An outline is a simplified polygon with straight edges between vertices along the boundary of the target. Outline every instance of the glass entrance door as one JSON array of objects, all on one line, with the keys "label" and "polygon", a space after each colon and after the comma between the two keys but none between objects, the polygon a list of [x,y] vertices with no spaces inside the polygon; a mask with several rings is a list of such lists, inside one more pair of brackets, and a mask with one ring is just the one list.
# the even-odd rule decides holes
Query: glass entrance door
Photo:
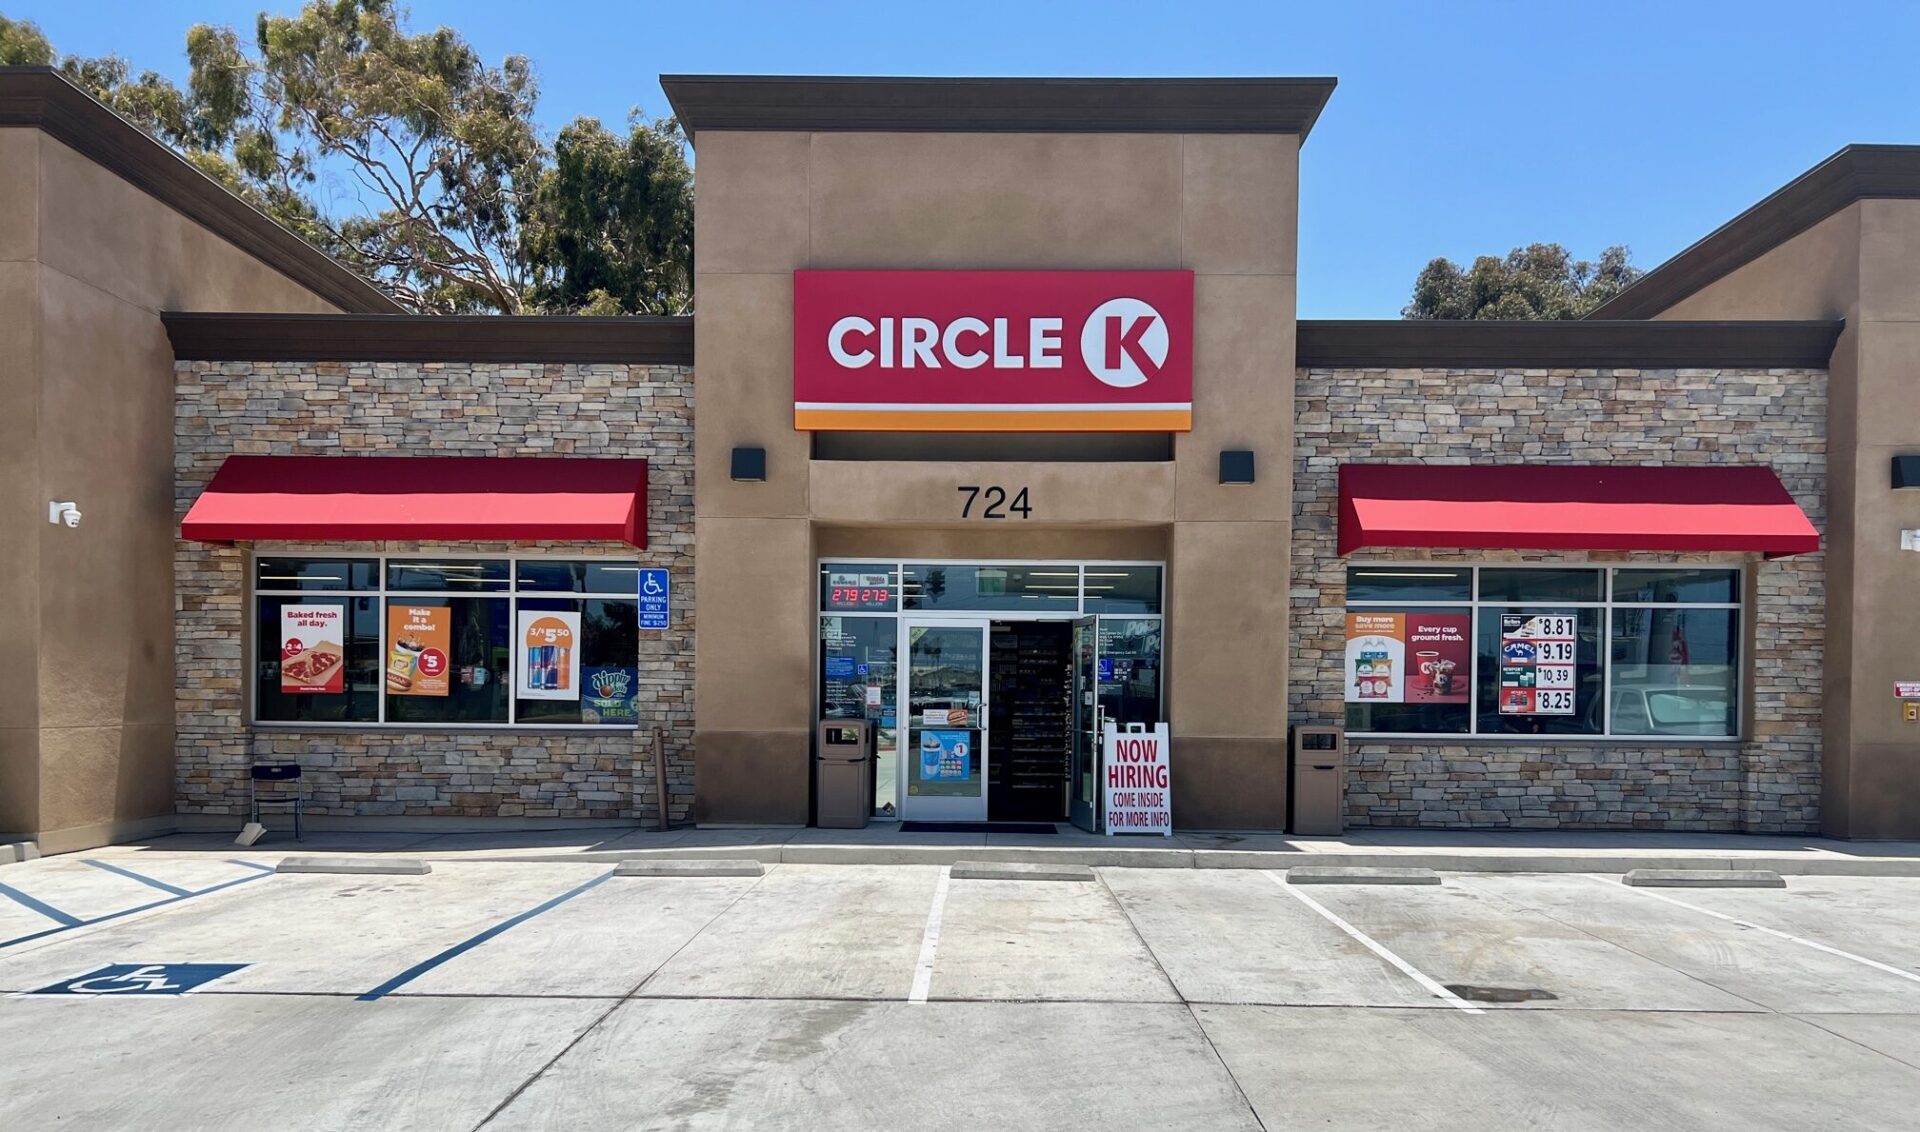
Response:
[{"label": "glass entrance door", "polygon": [[985,821],[987,817],[987,772],[989,749],[986,696],[989,624],[979,620],[902,616],[900,620],[900,707],[904,716],[898,729],[899,759],[904,781],[902,815],[905,820]]},{"label": "glass entrance door", "polygon": [[1086,616],[1073,621],[1072,664],[1073,741],[1070,791],[1070,819],[1076,827],[1097,832],[1100,807],[1099,763],[1102,709],[1098,693],[1099,685],[1097,618]]}]

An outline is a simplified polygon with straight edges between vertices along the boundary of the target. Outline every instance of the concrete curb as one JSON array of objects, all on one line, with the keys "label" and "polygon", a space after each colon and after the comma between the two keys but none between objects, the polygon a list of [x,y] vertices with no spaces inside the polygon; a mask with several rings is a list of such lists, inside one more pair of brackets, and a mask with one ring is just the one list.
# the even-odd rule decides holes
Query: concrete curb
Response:
[{"label": "concrete curb", "polygon": [[275,868],[275,873],[362,875],[427,875],[432,869],[426,860],[404,858],[365,857],[290,857],[281,860]]},{"label": "concrete curb", "polygon": [[614,877],[763,877],[767,868],[763,862],[751,859],[677,860],[672,859],[629,859],[621,862],[612,872]]},{"label": "concrete curb", "polygon": [[539,851],[486,856],[444,855],[431,859],[459,863],[619,863],[631,860],[758,860],[765,864],[919,865],[936,866],[980,861],[1098,867],[1247,869],[1266,870],[1306,867],[1364,868],[1368,867],[1423,868],[1442,873],[1591,873],[1617,876],[1638,868],[1705,870],[1768,870],[1786,876],[1920,877],[1920,858],[1663,855],[1624,856],[1581,852],[1551,855],[1426,852],[1307,852],[1271,850],[1140,849],[1092,847],[964,846],[771,844],[759,845],[555,852]]},{"label": "concrete curb", "polygon": [[1330,867],[1317,866],[1299,866],[1286,870],[1285,877],[1286,883],[1300,885],[1322,884],[1355,885],[1439,885],[1442,879],[1432,869],[1413,867]]},{"label": "concrete curb", "polygon": [[35,841],[21,841],[0,844],[0,865],[20,863],[37,859],[41,856]]},{"label": "concrete curb", "polygon": [[1624,885],[1640,887],[1727,888],[1783,888],[1787,885],[1780,874],[1772,870],[1734,869],[1723,870],[1709,869],[1635,869],[1627,872],[1621,880]]},{"label": "concrete curb", "polygon": [[958,862],[951,866],[949,876],[954,879],[986,880],[1091,882],[1095,877],[1090,866],[1074,864],[1041,864],[969,860]]}]

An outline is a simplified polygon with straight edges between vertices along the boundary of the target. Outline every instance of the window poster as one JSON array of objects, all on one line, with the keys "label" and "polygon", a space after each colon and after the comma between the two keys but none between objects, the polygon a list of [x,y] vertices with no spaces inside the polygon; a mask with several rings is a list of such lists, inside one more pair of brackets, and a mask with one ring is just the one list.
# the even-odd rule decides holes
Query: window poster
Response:
[{"label": "window poster", "polygon": [[1502,613],[1499,712],[1504,715],[1572,715],[1574,710],[1577,620],[1574,614],[1530,614]]},{"label": "window poster", "polygon": [[576,611],[542,611],[520,610],[518,616],[517,697],[524,699],[580,700],[579,641],[581,617]]},{"label": "window poster", "polygon": [[638,723],[637,698],[638,683],[636,669],[629,667],[590,667],[585,670],[582,698],[582,723]]},{"label": "window poster", "polygon": [[970,747],[970,732],[958,730],[929,730],[922,731],[920,750],[920,780],[925,781],[965,781],[971,777]]},{"label": "window poster", "polygon": [[1466,613],[1409,613],[1405,614],[1406,646],[1410,655],[1405,702],[1465,704],[1470,701],[1471,645],[1471,616]]},{"label": "window poster", "polygon": [[448,696],[450,688],[451,609],[445,606],[417,606],[395,602],[389,604],[387,630],[388,658],[385,682],[387,694],[391,696]]},{"label": "window poster", "polygon": [[284,693],[309,694],[339,694],[344,692],[344,650],[346,607],[342,602],[281,606],[281,639],[280,690]]},{"label": "window poster", "polygon": [[1345,700],[1351,703],[1399,703],[1405,701],[1406,639],[1406,613],[1360,613],[1350,612],[1346,615]]}]

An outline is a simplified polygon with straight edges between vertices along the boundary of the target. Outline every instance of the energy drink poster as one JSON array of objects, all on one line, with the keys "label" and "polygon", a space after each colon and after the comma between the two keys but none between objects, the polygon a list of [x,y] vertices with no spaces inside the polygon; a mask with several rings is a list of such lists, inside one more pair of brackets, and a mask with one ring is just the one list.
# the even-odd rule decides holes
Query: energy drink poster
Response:
[{"label": "energy drink poster", "polygon": [[1351,703],[1400,703],[1406,700],[1406,615],[1399,613],[1351,613],[1346,614],[1345,701]]},{"label": "energy drink poster", "polygon": [[518,612],[517,637],[519,644],[517,670],[517,697],[523,699],[576,700],[580,699],[579,642],[581,615],[577,612],[523,610]]},{"label": "energy drink poster", "polygon": [[1570,614],[1502,614],[1499,713],[1505,715],[1572,715],[1574,711],[1577,616]]},{"label": "energy drink poster", "polygon": [[450,693],[451,679],[449,656],[451,636],[451,610],[443,606],[418,606],[393,603],[388,605],[386,691],[389,696],[446,696]]},{"label": "energy drink poster", "polygon": [[338,694],[344,692],[344,649],[345,605],[338,603],[282,605],[281,614],[280,691],[292,694]]}]

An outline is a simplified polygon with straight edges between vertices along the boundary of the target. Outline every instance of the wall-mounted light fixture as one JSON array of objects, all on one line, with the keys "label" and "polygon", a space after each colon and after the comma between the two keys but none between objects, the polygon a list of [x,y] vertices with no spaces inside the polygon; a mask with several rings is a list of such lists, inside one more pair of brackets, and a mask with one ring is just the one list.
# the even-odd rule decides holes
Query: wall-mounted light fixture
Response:
[{"label": "wall-mounted light fixture", "polygon": [[766,478],[766,450],[761,447],[734,447],[731,453],[731,477],[734,481],[749,482],[764,482]]},{"label": "wall-mounted light fixture", "polygon": [[82,517],[76,503],[72,502],[51,501],[48,505],[49,522],[56,525],[63,524],[70,528],[77,528],[80,523]]},{"label": "wall-mounted light fixture", "polygon": [[1892,456],[1892,485],[1894,489],[1909,488],[1920,488],[1920,454],[1909,454]]},{"label": "wall-mounted light fixture", "polygon": [[1255,483],[1255,454],[1249,450],[1221,450],[1219,461],[1219,482],[1223,485],[1249,485]]}]

